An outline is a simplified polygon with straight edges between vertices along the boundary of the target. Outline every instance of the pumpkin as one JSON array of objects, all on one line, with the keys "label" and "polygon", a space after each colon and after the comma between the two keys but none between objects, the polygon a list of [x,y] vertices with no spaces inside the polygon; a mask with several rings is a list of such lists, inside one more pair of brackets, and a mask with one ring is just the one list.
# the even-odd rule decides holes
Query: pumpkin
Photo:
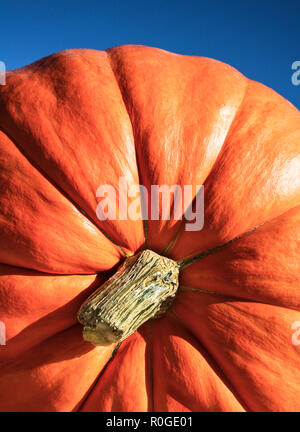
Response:
[{"label": "pumpkin", "polygon": [[[0,346],[0,410],[8,411],[300,411],[300,346],[292,341],[296,323],[300,321],[300,205],[300,116],[298,110],[277,93],[261,84],[248,79],[230,66],[212,59],[179,55],[144,46],[122,46],[102,52],[85,49],[68,50],[54,54],[23,68],[8,72],[6,85],[0,87],[0,226],[0,319],[6,326],[6,345]],[[179,274],[179,286],[173,303],[160,318],[147,321],[122,342],[96,346],[84,340],[77,314],[82,304],[113,275],[126,256],[134,256],[145,249],[184,264]],[[118,192],[119,177],[125,177],[129,185],[143,184],[149,191],[152,185],[204,185],[204,229],[192,232],[184,229],[184,219],[132,220],[100,220],[95,212],[99,201],[95,193],[100,184],[113,185]]]}]

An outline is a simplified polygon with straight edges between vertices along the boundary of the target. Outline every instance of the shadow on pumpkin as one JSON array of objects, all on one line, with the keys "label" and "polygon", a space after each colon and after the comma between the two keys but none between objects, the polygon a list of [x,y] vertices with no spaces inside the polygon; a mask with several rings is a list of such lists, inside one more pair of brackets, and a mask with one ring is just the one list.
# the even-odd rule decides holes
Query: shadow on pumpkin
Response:
[{"label": "shadow on pumpkin", "polygon": [[[185,353],[180,351],[180,346],[188,346],[199,353],[212,371],[224,384],[230,390],[241,405],[246,406],[240,399],[232,385],[213,357],[195,335],[172,313],[167,313],[164,317],[146,322],[145,324],[126,340],[122,344],[102,370],[88,392],[74,408],[73,411],[100,411],[109,406],[109,411],[116,412],[128,411],[122,402],[124,389],[117,384],[126,381],[125,394],[131,393],[132,404],[137,412],[146,410],[141,408],[139,396],[141,386],[144,386],[147,397],[147,411],[168,411],[168,399],[176,400],[182,392],[188,393],[184,379],[178,375],[173,377],[171,364],[180,370],[185,370]],[[193,401],[191,406],[185,407],[193,411],[201,411],[201,406],[196,406],[197,402]],[[109,402],[103,403],[103,393],[110,395]],[[133,372],[132,359],[138,363]],[[211,410],[216,410],[213,405]],[[142,368],[139,360],[143,363]],[[216,298],[216,302],[221,301]]]},{"label": "shadow on pumpkin", "polygon": [[[9,361],[15,363],[19,361],[23,364],[25,358],[35,356],[35,352],[47,351],[47,346],[59,344],[59,340],[65,340],[61,347],[65,346],[60,355],[56,346],[53,350],[53,354],[55,351],[55,362],[69,359],[75,356],[79,356],[94,348],[91,344],[83,341],[82,336],[82,327],[77,320],[77,313],[81,305],[91,293],[95,290],[110,276],[111,272],[107,272],[106,274],[98,275],[92,284],[77,295],[70,301],[26,326],[18,334],[7,340],[7,345],[1,346],[0,355],[0,364]],[[34,278],[38,273],[17,268],[16,272],[12,270],[10,274],[24,275],[32,277],[34,286]],[[34,366],[53,361],[51,353],[42,360],[37,358]],[[78,337],[69,340],[67,335],[70,330],[73,335],[78,333]],[[22,316],[21,320],[31,319],[31,317]],[[46,277],[55,275],[47,275]],[[66,349],[69,345],[70,349]]]},{"label": "shadow on pumpkin", "polygon": [[[148,342],[146,348],[146,358],[150,359],[152,363],[151,369],[145,374],[149,376],[146,382],[147,392],[149,396],[149,406],[151,411],[168,411],[168,399],[172,399],[177,400],[179,395],[183,393],[188,393],[189,389],[185,388],[185,380],[181,375],[175,376],[171,373],[174,363],[177,370],[185,370],[188,366],[185,361],[185,357],[190,349],[199,352],[201,356],[211,370],[225,385],[233,394],[242,406],[244,406],[237,393],[217,362],[211,354],[195,334],[187,328],[179,318],[171,312],[164,317],[152,321],[152,332],[151,343]],[[189,399],[193,400],[194,406],[185,406],[192,411],[201,411],[201,406],[195,406],[194,396]],[[193,375],[197,376],[197,372],[192,370],[188,371]],[[188,351],[184,350],[189,346]],[[216,410],[213,406],[211,410]],[[176,305],[176,299],[173,304]],[[183,402],[178,400],[179,404]]]}]

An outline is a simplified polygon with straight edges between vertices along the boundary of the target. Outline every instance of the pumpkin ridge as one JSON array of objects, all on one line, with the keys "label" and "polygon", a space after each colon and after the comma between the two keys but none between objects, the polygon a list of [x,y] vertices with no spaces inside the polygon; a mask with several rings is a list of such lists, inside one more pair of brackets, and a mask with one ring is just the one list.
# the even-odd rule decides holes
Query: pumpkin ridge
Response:
[{"label": "pumpkin ridge", "polygon": [[[141,172],[136,143],[135,132],[135,128],[130,115],[129,116],[129,111],[128,106],[124,92],[124,90],[121,85],[117,74],[115,71],[115,67],[113,57],[110,53],[111,48],[106,51],[108,56],[109,62],[117,84],[120,90],[123,102],[131,124],[134,139],[135,155],[139,180],[140,185],[141,183]],[[145,239],[145,245],[138,250],[143,250],[147,249],[148,241],[149,224],[147,219],[143,220]],[[174,200],[170,206],[170,214],[174,205]],[[183,227],[183,221],[179,221],[178,225]],[[161,254],[163,256],[167,256],[165,249]],[[167,53],[169,51],[161,50]],[[174,239],[177,235],[177,232],[174,236]],[[170,242],[172,242],[172,238]],[[168,250],[168,245],[167,248]]]},{"label": "pumpkin ridge", "polygon": [[213,253],[242,238],[248,234],[249,233],[257,229],[261,226],[265,224],[265,222],[263,222],[247,231],[220,245],[215,246],[215,247],[202,252],[199,254],[194,255],[190,257],[187,257],[177,261],[177,263],[180,267],[180,271],[187,267],[189,266],[198,260],[204,258],[204,257]]},{"label": "pumpkin ridge", "polygon": [[[74,322],[73,324],[65,328],[61,329],[55,333],[38,342],[37,344],[28,348],[23,351],[22,352],[22,358],[34,351],[43,344],[48,341],[60,335],[65,332],[70,330],[78,326],[78,323]],[[19,364],[22,360],[19,356],[14,360],[10,361],[5,366],[5,361],[1,362],[0,361],[1,371],[8,371],[14,368],[15,365]],[[39,365],[38,361],[37,364]]]},{"label": "pumpkin ridge", "polygon": [[[248,85],[248,78],[245,77],[246,84],[245,85],[244,94],[238,107],[233,117],[230,125],[228,129],[225,137],[223,141],[222,145],[216,158],[215,161],[211,167],[203,183],[204,183],[204,190],[205,188],[205,182],[211,173],[212,173],[215,166],[218,162],[221,157],[223,149],[224,149],[227,138],[230,134],[230,133],[239,114],[242,110],[244,101],[246,97]],[[162,254],[164,255],[171,250],[175,245],[177,241],[182,233],[184,226],[184,217],[181,222],[179,224],[179,228],[177,232],[170,241],[166,248],[163,252]],[[194,198],[191,204],[195,203],[195,198]]]},{"label": "pumpkin ridge", "polygon": [[286,305],[282,306],[278,304],[274,303],[267,302],[259,300],[251,299],[252,298],[233,296],[235,295],[224,294],[220,292],[207,290],[190,286],[180,285],[178,289],[179,292],[186,292],[190,291],[199,293],[211,295],[224,298],[224,299],[237,301],[251,303],[257,303],[265,305],[280,307],[281,308],[299,312],[299,308],[295,308]]},{"label": "pumpkin ridge", "polygon": [[180,285],[178,289],[179,292],[196,292],[200,294],[205,294],[223,298],[229,301],[232,300],[232,301],[236,301],[250,303],[259,303],[265,305],[282,307],[282,308],[291,310],[298,311],[297,309],[286,306],[281,306],[275,303],[271,303],[253,299],[250,298],[234,296],[235,295],[224,294],[220,292],[207,290],[194,287],[190,286]]},{"label": "pumpkin ridge", "polygon": [[[213,248],[191,256],[188,256],[177,261],[179,264],[179,262],[195,258],[195,262],[197,260],[196,257],[199,256],[199,259],[203,258],[208,255],[228,245],[234,241],[236,241],[242,238],[253,231],[254,231],[264,225],[273,221],[281,217],[287,213],[294,210],[295,209],[299,206],[300,206],[300,201],[299,203],[285,211],[279,214],[272,218],[265,221],[253,228],[252,228],[244,233],[220,245],[216,246]],[[190,263],[192,264],[194,261]]]},{"label": "pumpkin ridge", "polygon": [[[131,123],[134,137],[134,143],[136,151],[136,158],[138,166],[139,164],[139,152],[141,160],[143,151],[137,147],[136,140],[136,134],[139,130],[139,111],[136,107],[131,89],[126,87],[126,80],[127,76],[126,63],[125,64],[125,72],[123,69],[124,61],[122,55],[122,49],[127,47],[140,48],[140,45],[122,45],[124,46],[110,48],[105,51],[107,54],[118,85]],[[227,130],[224,137],[220,143],[220,147],[213,163],[211,167],[207,173],[206,178],[209,176],[218,158],[224,147],[227,137],[238,114],[242,108],[243,103],[247,91],[248,79],[234,68],[230,67],[230,70],[238,73],[239,79],[243,82],[240,96],[239,94],[239,99],[235,107],[231,120],[227,126]],[[205,57],[189,56],[179,55],[182,59],[191,57],[195,60],[200,59],[205,59]],[[163,251],[166,247],[169,251],[171,240],[168,245],[156,250],[163,255]],[[180,235],[177,238],[177,231],[173,237],[175,237],[175,241],[171,244],[172,248],[174,247],[176,242]],[[162,51],[167,54],[171,54],[167,51],[154,48],[150,48],[158,52]],[[220,65],[224,67],[223,63],[216,60],[211,60],[211,61]],[[184,221],[179,221],[178,226],[183,226]],[[227,94],[225,103],[225,105],[230,98]],[[139,177],[141,180],[141,172],[139,169]],[[147,171],[145,175],[147,179]],[[171,211],[174,201],[171,206]]]},{"label": "pumpkin ridge", "polygon": [[219,365],[217,361],[203,343],[185,324],[173,310],[172,306],[168,313],[175,318],[178,322],[197,343],[201,346],[202,350],[201,354],[202,354],[206,361],[218,377],[227,388],[241,406],[246,412],[250,412],[250,410],[247,406],[246,402],[242,400],[238,392],[234,387],[233,383],[231,383],[228,376],[222,371],[222,367]]},{"label": "pumpkin ridge", "polygon": [[[135,154],[136,167],[138,176],[139,184],[142,185],[141,180],[141,171],[139,162],[138,157],[138,153],[136,147],[136,142],[133,123],[130,115],[122,87],[120,83],[117,75],[115,71],[115,65],[114,65],[112,56],[110,54],[109,50],[105,51],[108,61],[109,64],[117,85],[119,89],[121,97],[122,97],[123,104],[128,116],[131,126],[133,137],[134,144]],[[148,239],[148,223],[147,219],[143,219],[143,227],[144,231],[145,241],[144,245],[141,246],[137,252],[144,249],[147,249]]]},{"label": "pumpkin ridge", "polygon": [[72,412],[80,412],[83,406],[84,406],[90,395],[93,391],[99,381],[107,368],[117,354],[118,351],[122,343],[122,342],[118,344],[117,344],[112,353],[110,357],[102,369],[99,373],[90,387],[80,402],[73,408]]},{"label": "pumpkin ridge", "polygon": [[[149,388],[150,392],[150,396],[148,396],[148,412],[154,412],[154,385],[153,364],[153,334],[152,321],[150,320],[148,321],[149,329],[149,357],[148,361],[149,365],[149,374],[148,379],[150,382]],[[147,352],[147,347],[146,349],[146,354]]]},{"label": "pumpkin ridge", "polygon": [[13,137],[4,129],[2,125],[0,125],[0,130],[13,144],[24,157],[31,166],[47,181],[62,195],[87,219],[112,243],[115,245],[121,254],[126,257],[127,253],[123,249],[123,248],[115,243],[109,235],[108,235],[101,229],[99,227],[87,213],[64,191],[61,186],[58,185],[42,168],[38,166],[26,152],[23,147],[18,144],[14,137]]}]

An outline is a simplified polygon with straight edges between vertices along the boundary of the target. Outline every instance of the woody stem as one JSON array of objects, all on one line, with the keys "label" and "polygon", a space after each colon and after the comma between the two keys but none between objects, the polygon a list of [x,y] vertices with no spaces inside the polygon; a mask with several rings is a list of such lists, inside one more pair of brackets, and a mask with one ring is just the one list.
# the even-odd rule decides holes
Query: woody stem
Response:
[{"label": "woody stem", "polygon": [[152,318],[156,318],[164,314],[173,300],[178,288],[179,265],[171,259],[161,256],[150,250],[145,250],[126,259],[113,276],[95,291],[82,305],[78,313],[78,320],[83,326],[83,338],[96,345],[108,345],[112,343],[120,342],[129,336],[146,321]]}]

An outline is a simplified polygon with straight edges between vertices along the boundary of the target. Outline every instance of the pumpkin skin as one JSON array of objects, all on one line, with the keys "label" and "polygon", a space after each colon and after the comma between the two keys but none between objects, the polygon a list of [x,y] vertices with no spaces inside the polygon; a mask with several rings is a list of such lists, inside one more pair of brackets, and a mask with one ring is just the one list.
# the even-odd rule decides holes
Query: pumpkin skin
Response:
[{"label": "pumpkin skin", "polygon": [[[8,411],[300,411],[300,347],[292,344],[292,323],[300,320],[300,157],[300,115],[298,110],[271,89],[247,79],[233,68],[215,60],[178,55],[157,49],[139,46],[123,46],[103,52],[92,50],[69,50],[52,55],[31,65],[7,74],[7,85],[0,87],[0,242],[0,320],[6,324],[8,344],[0,347],[0,410]],[[205,223],[201,232],[180,231],[167,254],[177,260],[212,249],[236,237],[242,237],[189,266],[181,273],[181,289],[170,311],[162,318],[146,323],[123,343],[109,363],[114,347],[95,347],[83,341],[76,314],[83,301],[103,282],[122,258],[122,251],[134,253],[146,243],[143,221],[100,221],[96,216],[98,186],[102,184],[118,185],[119,177],[126,177],[128,184],[205,185]],[[161,254],[182,227],[181,221],[148,220],[147,247]]]}]

